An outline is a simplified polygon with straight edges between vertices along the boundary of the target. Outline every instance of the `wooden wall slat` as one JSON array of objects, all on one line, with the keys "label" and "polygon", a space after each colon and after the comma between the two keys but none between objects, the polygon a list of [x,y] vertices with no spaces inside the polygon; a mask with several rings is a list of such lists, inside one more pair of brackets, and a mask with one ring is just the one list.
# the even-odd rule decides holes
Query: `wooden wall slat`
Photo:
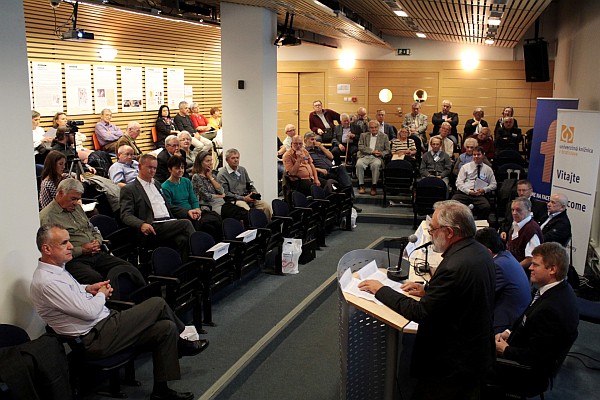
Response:
[{"label": "wooden wall slat", "polygon": [[[155,67],[170,67],[185,68],[184,84],[193,86],[193,100],[199,104],[201,112],[208,117],[210,107],[222,107],[221,82],[220,28],[172,21],[141,14],[136,14],[109,7],[80,4],[78,12],[78,27],[94,33],[95,41],[62,41],[54,35],[54,21],[49,3],[32,0],[24,0],[24,7],[29,61],[63,62],[63,109],[67,111],[64,76],[64,63],[80,63],[94,65],[104,65]],[[138,140],[142,148],[148,150],[152,149],[151,130],[156,120],[157,110],[131,113],[113,113],[113,122],[124,131],[130,121],[138,121],[142,126],[142,134]],[[95,124],[99,119],[98,115],[69,115],[70,119],[86,121],[79,131],[88,135],[87,147],[92,148],[91,137]],[[98,58],[97,49],[102,45],[109,45],[118,50],[117,58],[113,62],[105,63]],[[64,23],[70,15],[71,7],[66,4],[56,10],[58,24]],[[122,98],[120,76],[120,68],[117,68],[117,96],[119,103]],[[52,116],[43,116],[41,126],[46,129],[51,126]],[[167,78],[165,69],[164,74],[164,85],[166,94]],[[177,110],[171,110],[173,116]]]}]

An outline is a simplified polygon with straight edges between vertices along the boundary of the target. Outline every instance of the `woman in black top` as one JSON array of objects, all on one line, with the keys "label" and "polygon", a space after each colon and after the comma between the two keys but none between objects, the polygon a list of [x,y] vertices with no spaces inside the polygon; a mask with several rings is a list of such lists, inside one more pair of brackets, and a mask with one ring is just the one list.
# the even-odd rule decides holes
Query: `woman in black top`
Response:
[{"label": "woman in black top", "polygon": [[161,105],[159,109],[157,119],[155,125],[157,136],[157,140],[155,143],[157,148],[164,148],[164,142],[166,137],[171,134],[171,131],[176,131],[173,121],[170,116],[170,108],[166,105]]}]

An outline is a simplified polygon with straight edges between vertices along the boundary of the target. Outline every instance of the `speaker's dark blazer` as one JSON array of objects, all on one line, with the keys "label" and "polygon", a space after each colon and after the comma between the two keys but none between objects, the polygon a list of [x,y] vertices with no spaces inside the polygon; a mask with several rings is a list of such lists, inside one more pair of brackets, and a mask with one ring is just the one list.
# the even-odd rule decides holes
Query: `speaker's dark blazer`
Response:
[{"label": "speaker's dark blazer", "polygon": [[419,302],[387,287],[380,288],[375,297],[406,318],[419,323],[419,327],[412,357],[412,372],[423,379],[433,375],[439,379],[455,379],[459,381],[471,382],[475,377],[482,377],[492,365],[495,353],[495,347],[492,326],[495,284],[495,268],[493,260],[487,248],[472,239],[468,238],[455,243],[446,252],[429,284],[424,297]]}]

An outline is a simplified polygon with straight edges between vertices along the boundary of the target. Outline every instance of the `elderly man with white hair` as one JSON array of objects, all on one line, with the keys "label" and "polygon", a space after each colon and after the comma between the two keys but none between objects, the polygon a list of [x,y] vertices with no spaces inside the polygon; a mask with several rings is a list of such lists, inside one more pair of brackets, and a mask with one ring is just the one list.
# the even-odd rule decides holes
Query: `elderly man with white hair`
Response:
[{"label": "elderly man with white hair", "polygon": [[426,132],[428,123],[426,115],[420,113],[421,105],[419,102],[414,102],[411,107],[412,109],[411,113],[405,114],[404,119],[402,126],[405,128],[409,129],[410,134],[416,134],[420,136],[422,143],[427,143]]},{"label": "elderly man with white hair", "polygon": [[[185,152],[180,149],[180,143],[178,137],[174,135],[169,135],[165,140],[165,148],[158,154],[157,159],[158,163],[156,173],[154,179],[161,183],[168,179],[170,175],[167,165],[169,159],[173,156],[179,156],[186,160],[186,156]],[[189,179],[187,172],[183,175]]]},{"label": "elderly man with white hair", "polygon": [[132,147],[125,145],[118,148],[118,161],[112,165],[109,170],[109,177],[114,183],[121,187],[133,181],[138,176],[139,170],[139,162],[133,159],[134,155],[134,151]]},{"label": "elderly man with white hair", "polygon": [[564,246],[566,246],[571,238],[571,226],[570,221],[567,215],[567,210],[568,199],[566,195],[561,193],[558,193],[551,195],[550,200],[547,205],[548,213],[547,217],[542,220],[540,226],[542,231],[544,242],[557,242]]},{"label": "elderly man with white hair", "polygon": [[141,125],[136,121],[132,121],[128,123],[126,132],[119,139],[116,143],[116,149],[118,149],[122,146],[126,145],[132,147],[134,154],[134,159],[138,160],[143,153],[136,143],[136,139],[140,136],[141,132]]},{"label": "elderly man with white hair", "polygon": [[101,120],[95,125],[95,133],[98,140],[104,151],[110,152],[114,152],[117,148],[117,141],[123,134],[120,128],[113,124],[111,124],[112,115],[112,111],[107,108],[102,110],[100,117]]}]

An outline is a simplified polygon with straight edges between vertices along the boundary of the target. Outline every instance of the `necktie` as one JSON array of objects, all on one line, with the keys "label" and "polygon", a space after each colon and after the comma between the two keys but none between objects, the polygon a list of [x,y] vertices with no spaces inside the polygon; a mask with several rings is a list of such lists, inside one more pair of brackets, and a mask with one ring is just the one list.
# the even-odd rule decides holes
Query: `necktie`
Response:
[{"label": "necktie", "polygon": [[531,305],[533,304],[539,299],[540,295],[541,295],[539,290],[536,290],[535,294],[534,295],[533,299],[531,303]]},{"label": "necktie", "polygon": [[478,166],[477,164],[477,178],[480,178],[480,174],[482,166],[480,163]]}]

